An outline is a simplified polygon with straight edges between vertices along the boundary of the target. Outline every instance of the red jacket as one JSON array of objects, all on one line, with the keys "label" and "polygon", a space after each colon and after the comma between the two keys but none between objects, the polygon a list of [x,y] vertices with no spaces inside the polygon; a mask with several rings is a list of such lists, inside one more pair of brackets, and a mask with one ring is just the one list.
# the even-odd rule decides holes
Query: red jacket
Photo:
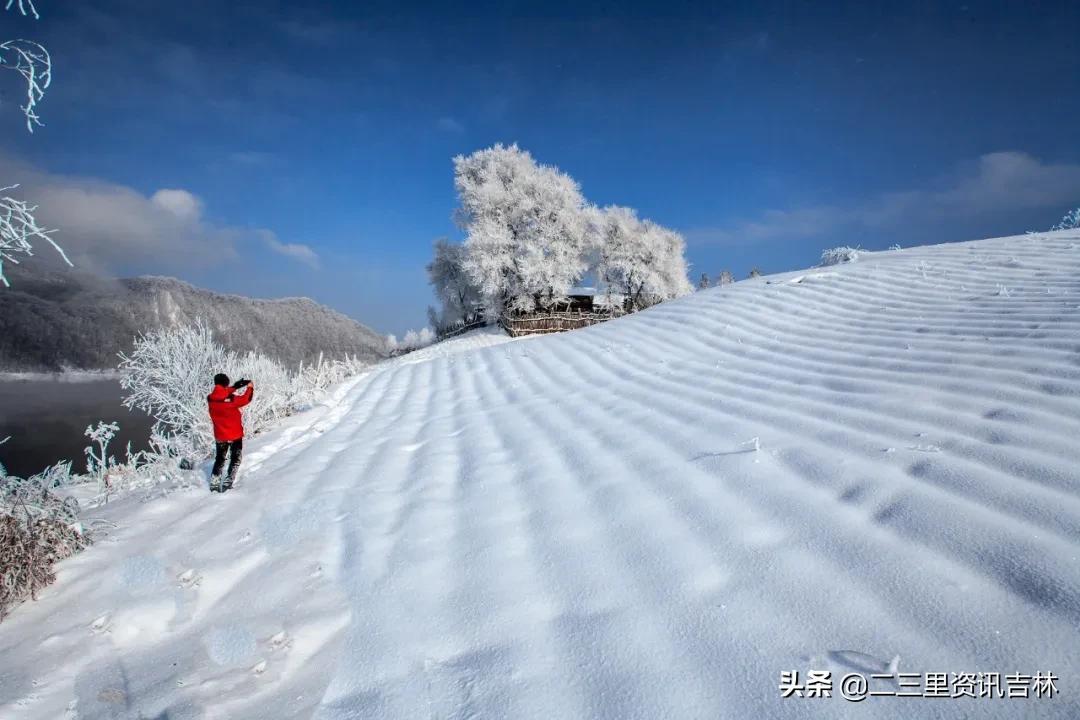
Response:
[{"label": "red jacket", "polygon": [[210,417],[213,425],[215,439],[220,442],[229,442],[243,438],[244,433],[240,409],[252,400],[254,389],[250,384],[243,395],[237,395],[233,388],[215,385],[214,389],[207,397]]}]

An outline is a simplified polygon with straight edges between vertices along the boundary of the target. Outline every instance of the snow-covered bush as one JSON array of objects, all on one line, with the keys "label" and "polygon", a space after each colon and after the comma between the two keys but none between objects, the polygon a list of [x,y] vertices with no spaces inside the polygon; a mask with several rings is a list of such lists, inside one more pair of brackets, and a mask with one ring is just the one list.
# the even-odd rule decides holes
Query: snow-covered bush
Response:
[{"label": "snow-covered bush", "polygon": [[479,290],[484,308],[489,318],[496,318],[507,312],[528,312],[549,307],[566,300],[567,293],[587,271],[587,255],[593,242],[592,225],[585,201],[576,182],[556,168],[537,164],[529,153],[515,146],[497,146],[455,158],[455,184],[461,204],[456,217],[467,234],[462,264],[471,282]]},{"label": "snow-covered bush", "polygon": [[1065,230],[1080,229],[1080,207],[1079,207],[1066,213],[1060,222],[1051,228],[1050,231]]},{"label": "snow-covered bush", "polygon": [[63,498],[54,491],[55,485],[70,475],[70,463],[61,463],[35,476],[25,479],[7,475],[0,466],[0,620],[15,606],[28,598],[35,598],[37,592],[55,579],[53,564],[76,553],[91,542],[78,523],[78,503],[72,498]]},{"label": "snow-covered bush", "polygon": [[[243,355],[228,354],[224,372],[234,379],[247,378],[255,381],[255,394],[250,404],[243,411],[244,426],[247,433],[252,434],[264,431],[277,421],[292,414],[302,398],[304,390],[300,382],[300,375],[290,371],[275,361],[258,353],[250,352]],[[209,382],[211,375],[204,379],[204,388],[201,398],[205,416],[206,412],[206,395],[210,392]]]},{"label": "snow-covered bush", "polygon": [[393,334],[387,336],[387,343],[390,348],[392,354],[398,355],[414,351],[428,346],[435,342],[437,338],[434,332],[430,328],[426,327],[418,331],[408,330],[400,342]]},{"label": "snow-covered bush", "polygon": [[244,412],[245,429],[252,434],[290,413],[300,388],[296,377],[274,361],[254,352],[238,355],[228,352],[214,340],[210,328],[200,320],[193,325],[153,331],[138,338],[130,355],[120,354],[121,385],[128,393],[123,402],[125,406],[142,410],[155,419],[154,434],[170,454],[180,458],[195,459],[205,456],[213,446],[214,439],[206,401],[214,375],[223,372],[236,379],[243,377],[255,380],[255,396]]},{"label": "snow-covered bush", "polygon": [[330,362],[320,359],[316,365],[292,372],[270,358],[255,352],[240,354],[225,351],[215,340],[208,326],[198,319],[194,325],[159,330],[138,337],[130,355],[120,354],[121,385],[128,393],[123,402],[127,407],[141,409],[154,419],[152,444],[155,450],[142,458],[143,463],[160,460],[162,455],[194,462],[210,453],[214,440],[206,402],[214,375],[223,372],[234,379],[247,378],[254,381],[254,399],[243,411],[245,431],[250,434],[261,432],[277,421],[316,401],[326,387],[360,371],[367,366],[354,358]]},{"label": "snow-covered bush", "polygon": [[154,419],[153,433],[161,442],[164,450],[177,457],[194,459],[203,456],[213,445],[212,427],[208,415],[206,397],[210,390],[209,384],[216,373],[225,372],[231,358],[227,352],[213,340],[210,328],[198,319],[194,325],[153,331],[137,338],[130,355],[120,353],[121,387],[129,392],[123,402],[126,407],[141,409]]},{"label": "snow-covered bush", "polygon": [[860,249],[847,246],[839,246],[830,249],[824,250],[821,255],[821,259],[819,266],[824,267],[845,263],[856,262],[860,253]]},{"label": "snow-covered bush", "polygon": [[16,606],[28,598],[35,599],[38,591],[55,581],[54,564],[80,551],[90,543],[86,535],[59,521],[48,518],[39,518],[26,523],[20,522],[15,515],[0,512],[0,621]]},{"label": "snow-covered bush", "polygon": [[727,270],[723,270],[718,276],[716,282],[716,286],[722,286],[732,284],[734,280],[733,274]]},{"label": "snow-covered bush", "polygon": [[300,388],[297,399],[298,407],[308,406],[320,400],[329,387],[351,377],[358,375],[366,370],[370,366],[360,359],[350,356],[329,361],[320,353],[316,363],[308,366],[301,365],[298,374]]},{"label": "snow-covered bush", "polygon": [[97,483],[100,495],[107,501],[113,489],[110,474],[111,469],[117,466],[116,458],[108,454],[108,444],[119,430],[119,426],[116,422],[106,423],[100,420],[96,426],[88,426],[83,434],[90,439],[91,444],[83,449],[86,459],[87,469],[86,478],[90,481]]},{"label": "snow-covered bush", "polygon": [[95,477],[105,474],[110,466],[116,464],[115,458],[107,453],[108,445],[120,428],[116,422],[106,423],[100,420],[96,426],[88,426],[83,434],[90,439],[91,445],[83,449],[87,459],[87,468],[88,474]]}]

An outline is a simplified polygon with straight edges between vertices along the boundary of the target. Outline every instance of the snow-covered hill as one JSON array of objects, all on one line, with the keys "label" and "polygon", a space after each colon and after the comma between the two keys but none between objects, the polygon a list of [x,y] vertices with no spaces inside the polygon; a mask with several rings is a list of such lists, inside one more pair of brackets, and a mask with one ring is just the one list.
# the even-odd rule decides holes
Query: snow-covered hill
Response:
[{"label": "snow-covered hill", "polygon": [[372,363],[388,355],[385,338],[355,320],[306,298],[258,299],[209,291],[171,277],[150,276],[110,279],[83,272],[52,272],[19,265],[9,272],[14,284],[0,295],[0,370],[8,372],[51,372],[65,370],[115,370],[118,352],[131,353],[135,336],[152,331],[189,325],[201,318],[214,332],[216,339],[228,350],[243,353],[257,351],[293,369],[300,363],[313,364],[322,354],[327,358],[355,357]]},{"label": "snow-covered hill", "polygon": [[[253,442],[239,488],[223,497],[195,491],[144,504],[120,503],[104,514],[118,526],[94,547],[62,565],[59,582],[0,626],[0,716],[10,718],[206,718],[525,718],[1079,717],[1080,709],[1080,234],[1064,232],[863,255],[853,264],[740,282],[584,331],[510,342],[494,335],[472,336],[388,363],[342,388],[336,400]],[[991,672],[1057,674],[1059,694],[1051,699],[866,699],[780,697],[781,671],[884,672],[890,666],[902,673]]]}]

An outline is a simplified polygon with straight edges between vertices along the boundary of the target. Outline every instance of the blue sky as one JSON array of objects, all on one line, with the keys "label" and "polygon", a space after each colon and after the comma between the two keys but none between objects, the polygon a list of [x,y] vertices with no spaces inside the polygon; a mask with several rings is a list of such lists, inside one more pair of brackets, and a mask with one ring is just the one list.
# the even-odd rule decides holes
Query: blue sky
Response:
[{"label": "blue sky", "polygon": [[1049,226],[1080,199],[1080,149],[1075,128],[1080,112],[1080,12],[1076,3],[612,3],[166,2],[118,0],[81,3],[38,0],[41,21],[2,15],[8,34],[41,40],[54,55],[54,84],[39,110],[46,125],[30,137],[21,127],[17,77],[0,78],[4,183],[20,181],[83,267],[109,273],[172,274],[215,289],[261,296],[309,295],[385,332],[422,326],[430,296],[423,269],[435,237],[460,235],[453,223],[452,156],[512,141],[577,178],[590,202],[634,206],[642,215],[685,233],[693,277],[727,268],[741,278],[755,265],[767,272],[808,266],[824,247],[850,243],[872,249],[1016,233]]}]

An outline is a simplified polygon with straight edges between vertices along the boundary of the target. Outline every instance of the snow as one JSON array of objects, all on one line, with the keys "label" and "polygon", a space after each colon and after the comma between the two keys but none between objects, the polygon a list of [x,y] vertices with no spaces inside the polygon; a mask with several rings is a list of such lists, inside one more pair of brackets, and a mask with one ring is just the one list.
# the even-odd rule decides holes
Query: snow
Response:
[{"label": "snow", "polygon": [[[515,341],[483,330],[400,357],[342,385],[324,404],[253,440],[237,489],[221,497],[194,490],[150,502],[118,501],[98,512],[117,527],[87,551],[61,564],[58,582],[0,625],[0,718],[496,718],[1079,717],[1080,586],[1080,232],[1062,232],[860,255],[860,262],[717,287],[585,330]],[[1054,672],[1061,692],[1053,699],[867,699],[779,697],[781,670],[849,672]]]}]

